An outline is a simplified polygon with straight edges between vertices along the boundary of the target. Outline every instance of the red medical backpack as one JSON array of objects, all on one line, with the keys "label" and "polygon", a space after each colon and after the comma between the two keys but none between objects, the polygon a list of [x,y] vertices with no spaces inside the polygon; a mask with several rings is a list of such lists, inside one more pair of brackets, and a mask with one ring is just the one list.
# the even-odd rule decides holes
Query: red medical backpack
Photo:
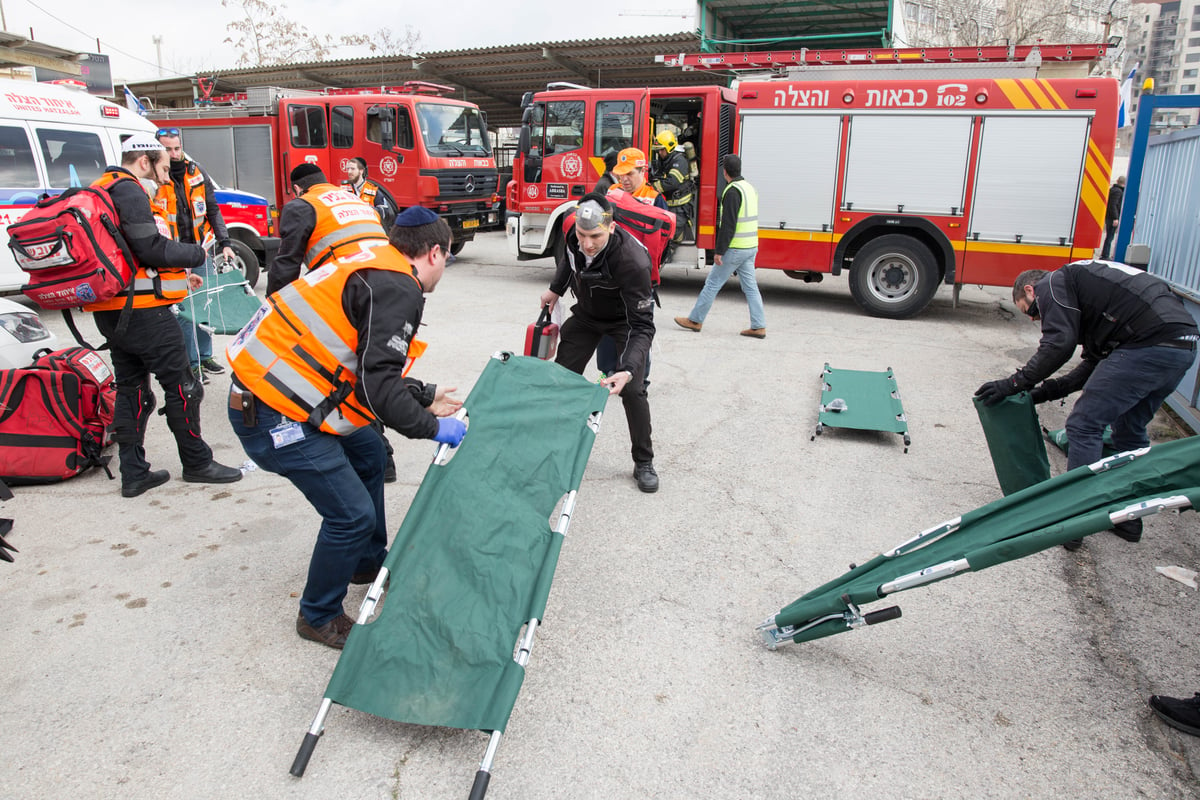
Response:
[{"label": "red medical backpack", "polygon": [[0,370],[0,478],[10,484],[48,483],[62,481],[95,466],[106,468],[110,457],[101,453],[109,441],[107,430],[112,421],[116,394],[111,371],[97,353],[84,347],[72,347],[44,355],[27,368]]},{"label": "red medical backpack", "polygon": [[[674,212],[644,203],[628,193],[618,189],[610,189],[607,198],[613,207],[613,220],[647,248],[650,256],[652,285],[657,286],[660,282],[660,268],[664,252],[675,234],[676,218]],[[567,232],[574,221],[574,210],[564,216],[562,232]]]},{"label": "red medical backpack", "polygon": [[9,246],[19,267],[29,273],[31,279],[21,290],[42,308],[51,309],[75,308],[110,299],[125,291],[133,279],[136,263],[119,229],[119,220],[111,197],[105,189],[84,187],[70,189],[57,196],[42,199],[16,223],[9,226]]}]

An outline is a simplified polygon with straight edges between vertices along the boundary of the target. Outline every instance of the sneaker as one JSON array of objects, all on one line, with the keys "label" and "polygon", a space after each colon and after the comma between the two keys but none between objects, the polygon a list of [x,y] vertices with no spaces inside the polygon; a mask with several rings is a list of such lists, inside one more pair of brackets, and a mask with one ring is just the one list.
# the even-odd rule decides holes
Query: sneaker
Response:
[{"label": "sneaker", "polygon": [[1111,530],[1116,535],[1128,542],[1135,543],[1141,541],[1143,530],[1143,523],[1142,519],[1139,518],[1116,524]]},{"label": "sneaker", "polygon": [[200,365],[203,371],[204,372],[214,374],[222,374],[225,372],[225,368],[211,357],[202,360]]},{"label": "sneaker", "polygon": [[1148,703],[1157,716],[1170,726],[1195,736],[1200,736],[1200,693],[1196,693],[1191,699],[1179,699],[1155,695],[1150,697]]},{"label": "sneaker", "polygon": [[652,462],[636,463],[633,474],[640,491],[647,493],[653,493],[658,491],[659,485],[659,480]]},{"label": "sneaker", "polygon": [[148,471],[144,477],[133,481],[123,481],[121,492],[123,497],[129,498],[136,497],[151,489],[163,484],[169,480],[169,472],[166,470]]},{"label": "sneaker", "polygon": [[335,649],[343,649],[348,635],[355,622],[343,613],[321,626],[317,627],[312,626],[301,614],[297,617],[296,629],[299,636],[305,639],[318,642]]},{"label": "sneaker", "polygon": [[702,329],[702,323],[694,322],[689,317],[683,316],[685,317],[675,317],[674,322],[681,327],[694,332],[700,332]]},{"label": "sneaker", "polygon": [[208,385],[211,381],[200,366],[196,366],[191,368],[192,373],[196,381],[204,385]]}]

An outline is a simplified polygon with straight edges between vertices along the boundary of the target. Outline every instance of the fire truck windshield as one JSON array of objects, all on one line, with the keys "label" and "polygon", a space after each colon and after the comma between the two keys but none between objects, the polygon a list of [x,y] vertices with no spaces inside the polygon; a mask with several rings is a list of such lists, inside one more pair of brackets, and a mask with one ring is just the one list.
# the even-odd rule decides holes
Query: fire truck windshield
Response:
[{"label": "fire truck windshield", "polygon": [[417,114],[423,139],[427,150],[433,152],[486,155],[490,153],[490,144],[482,117],[477,108],[425,102],[417,103]]}]

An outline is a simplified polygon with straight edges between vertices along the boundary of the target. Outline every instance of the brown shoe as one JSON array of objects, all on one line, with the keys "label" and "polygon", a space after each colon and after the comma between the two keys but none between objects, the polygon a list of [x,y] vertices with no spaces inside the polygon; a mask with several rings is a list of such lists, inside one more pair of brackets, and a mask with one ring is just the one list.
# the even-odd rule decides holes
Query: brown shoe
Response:
[{"label": "brown shoe", "polygon": [[759,339],[765,339],[766,335],[766,328],[752,329],[741,330],[740,335]]},{"label": "brown shoe", "polygon": [[683,328],[696,332],[700,332],[703,324],[692,321],[690,318],[686,317],[675,317],[674,320],[676,324]]},{"label": "brown shoe", "polygon": [[298,615],[296,626],[297,632],[301,638],[318,642],[335,649],[343,649],[348,635],[355,622],[343,613],[319,627],[314,627],[304,618],[302,614]]}]

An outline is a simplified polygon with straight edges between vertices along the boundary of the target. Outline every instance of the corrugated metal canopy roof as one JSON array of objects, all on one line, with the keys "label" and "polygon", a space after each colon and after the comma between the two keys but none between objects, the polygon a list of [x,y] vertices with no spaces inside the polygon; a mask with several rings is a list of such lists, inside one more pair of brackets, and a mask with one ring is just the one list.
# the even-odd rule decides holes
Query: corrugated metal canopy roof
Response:
[{"label": "corrugated metal canopy roof", "polygon": [[[657,63],[654,56],[695,53],[707,50],[771,49],[772,45],[790,41],[795,47],[843,47],[888,45],[891,41],[889,9],[895,0],[803,0],[799,2],[771,2],[764,0],[704,0],[701,32],[524,44],[254,68],[216,71],[214,95],[241,92],[254,85],[310,90],[400,85],[407,81],[421,80],[454,86],[458,97],[474,102],[486,111],[491,127],[515,125],[520,121],[520,99],[525,92],[543,89],[549,82],[567,82],[602,88],[660,86],[725,85],[728,73],[680,70]],[[138,97],[148,97],[157,106],[190,106],[196,94],[194,78],[150,80],[129,85]]]},{"label": "corrugated metal canopy roof", "polygon": [[[715,85],[725,83],[726,76],[667,68],[655,61],[656,54],[700,52],[700,39],[695,33],[541,43],[423,53],[413,56],[392,56],[213,72],[216,82],[215,95],[243,91],[248,87],[265,85],[308,90],[398,85],[414,79],[455,86],[459,91],[455,96],[475,103],[487,111],[490,126],[517,125],[520,121],[520,101],[524,92],[544,89],[547,83],[557,81],[600,87]],[[130,83],[131,90],[140,97],[148,97],[158,105],[191,106],[193,94],[191,79],[176,79]]]}]

